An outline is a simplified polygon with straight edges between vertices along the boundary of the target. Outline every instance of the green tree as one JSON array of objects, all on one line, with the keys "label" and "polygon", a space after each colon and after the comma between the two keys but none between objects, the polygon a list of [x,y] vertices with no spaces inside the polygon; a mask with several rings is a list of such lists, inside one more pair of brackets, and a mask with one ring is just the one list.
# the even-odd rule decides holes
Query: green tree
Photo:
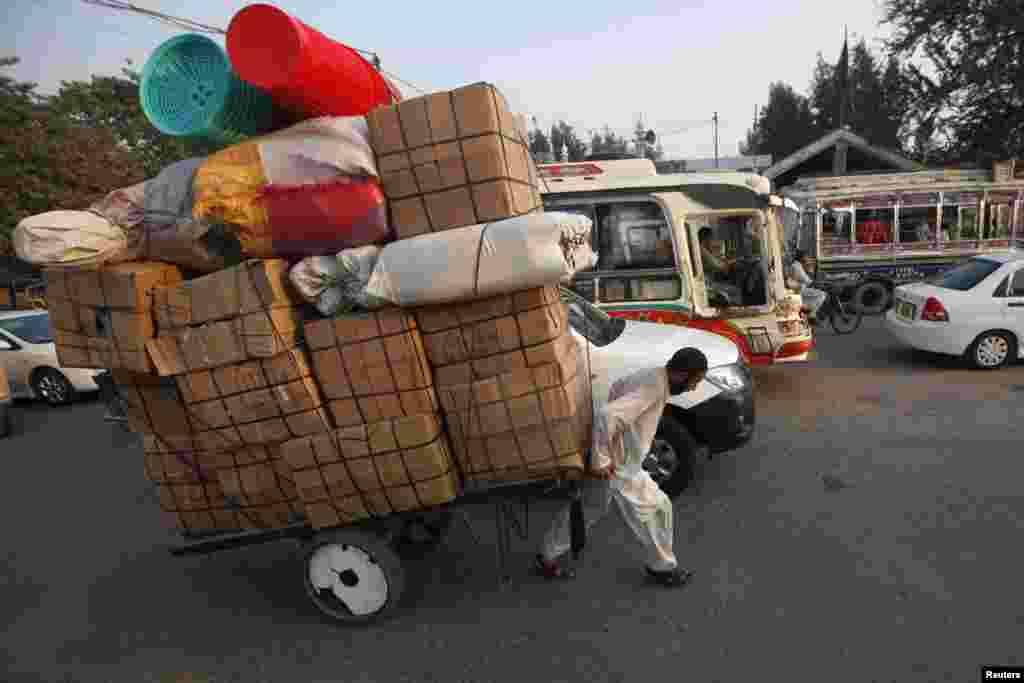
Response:
[{"label": "green tree", "polygon": [[123,68],[121,76],[93,76],[89,82],[79,81],[63,82],[57,94],[47,102],[55,114],[82,125],[101,127],[111,131],[121,143],[138,156],[148,176],[153,176],[170,163],[194,156],[206,156],[217,148],[202,141],[167,136],[154,127],[145,116],[139,96],[140,73],[129,68]]},{"label": "green tree", "polygon": [[780,82],[772,83],[769,89],[769,102],[760,112],[756,126],[748,131],[746,140],[740,150],[743,155],[770,155],[777,160],[784,158],[813,141],[817,136],[809,100],[787,84]]},{"label": "green tree", "polygon": [[813,115],[813,124],[818,137],[840,127],[840,111],[843,105],[844,87],[847,100],[846,125],[873,144],[893,149],[901,149],[902,111],[904,75],[898,60],[889,59],[884,64],[874,56],[862,38],[849,53],[844,80],[843,54],[836,65],[828,64],[819,52],[810,88],[810,102]]},{"label": "green tree", "polygon": [[[896,29],[885,45],[889,56],[903,59],[907,64],[908,81],[905,102],[909,131],[917,151],[929,161],[972,161],[987,165],[994,159],[1024,156],[1024,17],[1019,0],[886,0],[884,22]],[[930,67],[934,75],[925,74],[925,64]]]},{"label": "green tree", "polygon": [[532,154],[537,155],[547,154],[551,152],[551,146],[548,138],[543,131],[538,128],[530,132],[529,147]]},{"label": "green tree", "polygon": [[566,149],[567,160],[571,162],[582,161],[586,155],[586,145],[578,136],[572,126],[563,121],[560,121],[553,125],[551,129],[550,139],[551,147],[556,159],[561,159],[563,144]]}]

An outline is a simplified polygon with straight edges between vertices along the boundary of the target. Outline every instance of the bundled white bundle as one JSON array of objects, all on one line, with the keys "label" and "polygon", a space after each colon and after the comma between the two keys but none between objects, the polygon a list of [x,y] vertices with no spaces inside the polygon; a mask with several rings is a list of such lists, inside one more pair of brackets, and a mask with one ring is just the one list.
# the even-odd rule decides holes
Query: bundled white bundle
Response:
[{"label": "bundled white bundle", "polygon": [[368,295],[366,287],[382,249],[371,245],[342,251],[335,256],[321,256],[307,257],[292,267],[289,274],[290,280],[304,299],[315,306],[322,315],[330,317],[356,308],[372,310],[386,306],[387,302]]},{"label": "bundled white bundle", "polygon": [[31,216],[19,222],[14,232],[14,247],[18,258],[33,265],[64,266],[93,266],[112,261],[125,260],[128,242],[124,231],[99,214],[89,211],[57,210]]},{"label": "bundled white bundle", "polygon": [[545,212],[525,215],[492,223],[428,234],[392,243],[384,247],[366,289],[368,294],[400,306],[418,306],[478,299],[568,281],[578,272],[594,267],[597,258],[591,247],[592,222],[585,216],[560,212]]}]

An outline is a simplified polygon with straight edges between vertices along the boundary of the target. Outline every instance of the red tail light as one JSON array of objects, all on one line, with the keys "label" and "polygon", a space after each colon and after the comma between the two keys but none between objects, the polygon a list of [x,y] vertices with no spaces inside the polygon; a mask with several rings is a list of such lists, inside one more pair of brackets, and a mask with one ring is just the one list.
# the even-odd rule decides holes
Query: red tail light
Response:
[{"label": "red tail light", "polygon": [[927,300],[922,311],[921,318],[923,320],[937,322],[949,322],[948,314],[940,301],[933,297]]},{"label": "red tail light", "polygon": [[542,165],[538,167],[540,176],[553,177],[567,177],[590,176],[604,173],[603,169],[598,165],[591,163],[581,163],[583,164],[553,165]]}]

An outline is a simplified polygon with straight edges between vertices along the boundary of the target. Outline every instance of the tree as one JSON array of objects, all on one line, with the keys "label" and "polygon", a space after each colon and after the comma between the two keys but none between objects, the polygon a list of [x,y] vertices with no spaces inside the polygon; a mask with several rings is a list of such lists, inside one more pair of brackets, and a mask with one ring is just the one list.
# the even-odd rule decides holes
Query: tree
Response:
[{"label": "tree", "polygon": [[664,150],[659,142],[656,146],[651,144],[647,140],[648,128],[644,126],[642,121],[638,121],[634,129],[634,143],[637,149],[642,149],[644,158],[654,161],[658,160],[663,156]]},{"label": "tree", "polygon": [[567,160],[571,162],[578,161],[582,161],[586,155],[586,146],[584,142],[579,139],[572,126],[563,121],[558,122],[551,127],[550,141],[555,158],[560,160],[563,144],[566,149]]},{"label": "tree", "polygon": [[529,148],[531,153],[536,156],[549,154],[551,151],[551,145],[548,138],[543,131],[538,128],[529,133]]},{"label": "tree", "polygon": [[[819,52],[810,88],[810,100],[816,135],[823,135],[839,127],[845,94],[847,107],[844,122],[854,132],[864,137],[873,144],[892,149],[901,149],[901,130],[903,126],[903,95],[904,75],[898,60],[889,59],[883,64],[870,51],[863,38],[848,53],[845,46],[837,65],[828,64]],[[843,68],[844,59],[848,68]]]},{"label": "tree", "polygon": [[215,151],[216,147],[201,141],[173,137],[163,134],[150,123],[143,111],[139,95],[140,73],[129,68],[123,68],[121,76],[93,76],[90,82],[76,81],[62,83],[57,95],[51,98],[48,103],[51,109],[60,116],[83,125],[101,127],[112,131],[119,141],[139,157],[148,176],[153,176],[170,163],[194,156],[205,156]]},{"label": "tree", "polygon": [[809,100],[798,93],[790,85],[780,82],[772,83],[769,90],[769,102],[760,112],[756,126],[748,132],[745,144],[741,145],[741,154],[746,155],[771,155],[776,160],[784,158],[811,142],[817,137]]},{"label": "tree", "polygon": [[[933,160],[990,162],[995,159],[1024,156],[1024,17],[1019,0],[886,0],[884,22],[894,26],[894,35],[885,43],[889,56],[906,60],[908,81],[905,103],[911,133],[916,145],[929,152],[933,146],[938,156]],[[927,75],[922,65],[912,63],[923,59],[934,71],[934,77]]]}]

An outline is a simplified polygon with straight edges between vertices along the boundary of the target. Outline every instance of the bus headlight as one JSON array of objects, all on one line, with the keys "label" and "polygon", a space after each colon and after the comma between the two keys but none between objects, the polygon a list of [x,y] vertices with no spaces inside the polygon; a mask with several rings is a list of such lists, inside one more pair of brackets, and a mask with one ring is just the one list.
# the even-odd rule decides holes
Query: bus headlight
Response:
[{"label": "bus headlight", "polygon": [[748,386],[750,382],[749,371],[744,365],[740,363],[722,366],[711,369],[707,372],[705,378],[715,386],[724,391],[735,391],[740,390]]}]

